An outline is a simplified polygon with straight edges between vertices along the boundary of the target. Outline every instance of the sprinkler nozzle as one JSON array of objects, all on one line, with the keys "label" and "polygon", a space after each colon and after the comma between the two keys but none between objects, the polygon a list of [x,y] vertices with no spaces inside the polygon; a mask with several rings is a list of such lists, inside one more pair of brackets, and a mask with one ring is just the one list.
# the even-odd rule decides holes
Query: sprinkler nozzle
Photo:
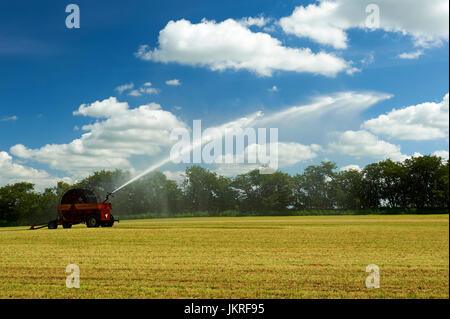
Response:
[{"label": "sprinkler nozzle", "polygon": [[106,203],[109,199],[109,197],[113,195],[113,193],[111,192],[107,194],[105,199],[103,203]]}]

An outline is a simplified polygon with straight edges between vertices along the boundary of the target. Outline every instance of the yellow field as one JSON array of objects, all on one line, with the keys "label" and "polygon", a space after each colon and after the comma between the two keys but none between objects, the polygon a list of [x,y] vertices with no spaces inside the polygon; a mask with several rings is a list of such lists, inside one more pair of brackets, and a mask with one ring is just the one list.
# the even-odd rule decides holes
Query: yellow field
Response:
[{"label": "yellow field", "polygon": [[[449,298],[449,215],[405,216],[352,216],[225,218],[197,218],[123,221],[111,228],[88,229],[83,224],[67,229],[27,231],[24,227],[0,228],[0,298]],[[367,264],[377,264],[380,268],[380,289],[367,289],[365,284]],[[78,264],[81,274],[81,288],[66,289],[67,264]]]}]

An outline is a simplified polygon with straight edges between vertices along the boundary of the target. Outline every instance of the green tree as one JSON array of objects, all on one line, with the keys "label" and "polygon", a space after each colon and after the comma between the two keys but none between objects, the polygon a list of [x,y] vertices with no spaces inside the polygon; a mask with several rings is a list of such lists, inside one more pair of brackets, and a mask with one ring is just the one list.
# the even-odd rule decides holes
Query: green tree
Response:
[{"label": "green tree", "polygon": [[409,191],[409,196],[412,206],[417,208],[436,207],[439,205],[439,201],[435,196],[436,192],[443,187],[439,185],[446,182],[442,178],[442,173],[441,169],[442,165],[442,158],[435,156],[421,156],[419,157],[413,157],[405,160],[404,164],[408,172],[406,183],[410,186]]},{"label": "green tree", "polygon": [[335,173],[334,171],[337,167],[335,163],[329,162],[323,162],[317,166],[309,166],[306,168],[304,173],[303,188],[306,195],[306,207],[316,209],[332,209],[334,206],[335,197],[336,195],[331,187],[331,183],[335,177]]},{"label": "green tree", "polygon": [[330,186],[333,190],[336,206],[340,208],[347,209],[360,209],[363,205],[362,201],[363,191],[363,175],[360,171],[351,169],[347,171],[342,171],[334,175],[334,179],[330,182]]},{"label": "green tree", "polygon": [[382,169],[378,163],[374,163],[366,166],[362,171],[363,177],[362,206],[365,208],[380,208],[383,197],[382,182]]},{"label": "green tree", "polygon": [[186,203],[190,211],[205,211],[216,212],[234,208],[234,191],[231,187],[231,179],[222,176],[218,177],[217,174],[199,166],[193,166],[186,169],[185,176],[186,176],[183,185]]},{"label": "green tree", "polygon": [[39,195],[40,194],[34,193],[34,184],[22,182],[0,188],[0,225],[11,225],[37,221],[36,220],[42,213],[42,207],[40,206]]},{"label": "green tree", "polygon": [[253,170],[253,171],[237,176],[233,182],[233,186],[237,191],[240,210],[248,212],[268,214],[279,213],[287,210],[292,203],[293,200],[291,186],[292,188],[292,180],[289,175],[278,171],[271,174],[260,174],[259,170]]}]

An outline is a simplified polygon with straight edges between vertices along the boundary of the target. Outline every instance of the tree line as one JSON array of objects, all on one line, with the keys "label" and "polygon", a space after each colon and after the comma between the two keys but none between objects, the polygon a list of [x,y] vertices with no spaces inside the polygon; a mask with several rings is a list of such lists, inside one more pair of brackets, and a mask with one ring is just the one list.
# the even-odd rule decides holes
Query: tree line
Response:
[{"label": "tree line", "polygon": [[[114,214],[122,218],[175,217],[180,216],[230,216],[253,215],[293,215],[343,210],[354,211],[404,210],[415,209],[419,211],[439,209],[448,213],[449,193],[449,162],[435,156],[421,156],[407,159],[402,162],[394,162],[389,159],[368,165],[361,170],[338,171],[335,162],[323,162],[319,165],[308,166],[303,173],[291,175],[278,171],[271,174],[260,174],[258,169],[232,178],[222,176],[199,166],[188,167],[185,172],[183,181],[178,183],[169,179],[161,172],[154,172],[138,180],[119,191],[111,199]],[[18,183],[0,188],[0,226],[28,224],[47,221],[55,217],[59,201],[64,192],[71,187],[89,188],[95,190],[99,197],[99,201],[103,201],[107,193],[120,186],[131,178],[130,173],[122,170],[96,172],[73,185],[60,182],[54,187],[46,189],[42,192],[36,192],[32,183]]]}]

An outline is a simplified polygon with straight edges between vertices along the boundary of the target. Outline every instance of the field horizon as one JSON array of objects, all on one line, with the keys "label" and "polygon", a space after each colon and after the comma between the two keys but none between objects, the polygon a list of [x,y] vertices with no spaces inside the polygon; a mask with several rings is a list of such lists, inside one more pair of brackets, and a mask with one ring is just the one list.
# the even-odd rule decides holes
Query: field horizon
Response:
[{"label": "field horizon", "polygon": [[[449,215],[348,215],[341,216],[224,217],[196,217],[122,221],[111,228],[88,229],[82,224],[69,229],[27,231],[25,227],[0,227],[0,298],[153,298],[290,298],[449,298]],[[366,289],[366,267],[371,263],[380,267],[380,289]],[[80,267],[80,288],[66,288],[66,266],[74,263]]]}]

